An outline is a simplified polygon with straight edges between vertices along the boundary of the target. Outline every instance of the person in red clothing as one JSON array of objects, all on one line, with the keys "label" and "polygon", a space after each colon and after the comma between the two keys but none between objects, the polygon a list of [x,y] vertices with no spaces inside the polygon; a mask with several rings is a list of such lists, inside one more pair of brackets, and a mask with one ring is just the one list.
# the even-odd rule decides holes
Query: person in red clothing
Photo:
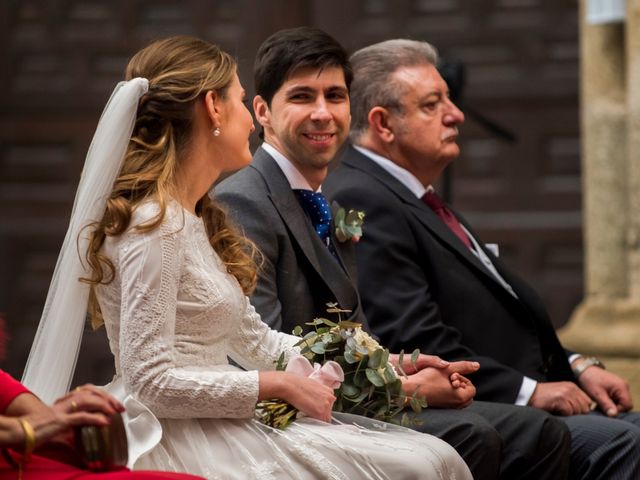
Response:
[{"label": "person in red clothing", "polygon": [[[85,425],[105,426],[109,424],[112,416],[124,410],[123,406],[115,399],[102,390],[91,385],[85,385],[63,396],[50,407],[43,403],[25,387],[0,369],[0,446],[3,450],[3,454],[0,458],[0,480],[16,480],[20,475],[23,480],[186,480],[203,480],[199,477],[186,474],[139,471],[133,472],[125,468],[115,471],[96,473],[85,470],[75,464],[64,463],[76,456],[65,439],[69,437],[73,427]],[[30,451],[35,447],[56,453],[56,460],[36,453],[31,456]],[[14,466],[21,463],[23,465],[21,473]],[[65,462],[59,461],[64,456]]]}]

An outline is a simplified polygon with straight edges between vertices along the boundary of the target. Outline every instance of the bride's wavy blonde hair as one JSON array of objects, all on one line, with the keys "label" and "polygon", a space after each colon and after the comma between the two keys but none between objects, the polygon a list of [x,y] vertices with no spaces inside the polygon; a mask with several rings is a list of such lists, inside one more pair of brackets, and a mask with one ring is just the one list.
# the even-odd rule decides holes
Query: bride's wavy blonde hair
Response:
[{"label": "bride's wavy blonde hair", "polygon": [[[151,221],[135,228],[142,232],[153,230],[163,222],[168,202],[175,194],[176,172],[179,167],[181,154],[190,140],[195,101],[211,89],[224,99],[236,69],[236,62],[225,52],[214,45],[194,37],[176,36],[154,42],[137,53],[130,61],[126,70],[126,80],[141,77],[149,80],[149,91],[140,99],[134,128],[120,173],[115,182],[102,220],[92,225],[86,260],[91,269],[91,277],[82,279],[92,285],[89,303],[89,312],[95,329],[103,323],[94,290],[95,285],[112,283],[115,273],[114,263],[100,251],[106,237],[121,235],[129,226],[133,210],[141,203],[151,199],[158,203],[160,210],[158,215]],[[211,244],[225,264],[229,272],[235,276],[246,294],[252,293],[257,280],[257,268],[254,259],[257,254],[256,246],[229,225],[224,211],[206,194],[196,205],[196,212],[203,218]]]}]

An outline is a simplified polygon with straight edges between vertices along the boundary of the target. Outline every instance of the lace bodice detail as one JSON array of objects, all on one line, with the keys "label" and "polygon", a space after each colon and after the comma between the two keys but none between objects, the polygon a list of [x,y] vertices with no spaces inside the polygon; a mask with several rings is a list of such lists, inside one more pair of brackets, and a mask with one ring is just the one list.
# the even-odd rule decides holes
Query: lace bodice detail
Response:
[{"label": "lace bodice detail", "polygon": [[[121,237],[107,237],[103,251],[115,264],[115,278],[110,284],[98,286],[97,295],[116,365],[116,374],[122,376],[127,393],[134,395],[159,418],[191,418],[195,417],[240,418],[252,416],[258,396],[258,370],[274,369],[275,362],[283,350],[288,357],[293,351],[298,338],[271,330],[262,322],[237,282],[211,247],[202,220],[173,203],[168,207],[162,224],[151,231],[142,233],[136,227],[154,219],[159,210],[156,204],[148,203],[136,209],[129,229]],[[245,371],[229,364],[227,356],[243,367]]]}]

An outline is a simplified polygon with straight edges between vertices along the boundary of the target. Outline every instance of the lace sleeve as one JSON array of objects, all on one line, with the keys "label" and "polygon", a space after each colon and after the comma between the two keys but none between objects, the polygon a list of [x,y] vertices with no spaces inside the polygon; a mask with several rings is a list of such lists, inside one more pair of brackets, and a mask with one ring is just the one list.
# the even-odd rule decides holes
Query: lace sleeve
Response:
[{"label": "lace sleeve", "polygon": [[280,355],[283,351],[287,360],[293,354],[299,353],[299,349],[293,345],[299,342],[300,338],[273,330],[261,320],[260,316],[250,302],[248,297],[245,297],[245,313],[242,321],[239,325],[238,333],[230,344],[231,351],[230,356],[233,360],[246,369],[273,370]]},{"label": "lace sleeve", "polygon": [[193,368],[175,365],[174,339],[177,299],[184,254],[184,229],[170,228],[165,224],[149,233],[128,233],[119,250],[118,261],[122,285],[121,326],[119,347],[121,371],[127,390],[132,393],[158,417],[171,418],[207,417],[230,418],[246,418],[253,415],[258,396],[259,380],[257,371],[216,371],[213,365],[211,369]]}]

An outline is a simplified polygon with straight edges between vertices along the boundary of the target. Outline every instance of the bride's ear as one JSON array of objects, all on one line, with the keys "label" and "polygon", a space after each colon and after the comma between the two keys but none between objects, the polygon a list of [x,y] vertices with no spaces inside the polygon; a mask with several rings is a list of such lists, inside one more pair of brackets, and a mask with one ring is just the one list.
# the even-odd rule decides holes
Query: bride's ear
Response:
[{"label": "bride's ear", "polygon": [[204,101],[205,110],[209,118],[212,123],[212,128],[218,128],[221,123],[222,107],[221,103],[222,99],[215,91],[211,90],[205,94]]}]

